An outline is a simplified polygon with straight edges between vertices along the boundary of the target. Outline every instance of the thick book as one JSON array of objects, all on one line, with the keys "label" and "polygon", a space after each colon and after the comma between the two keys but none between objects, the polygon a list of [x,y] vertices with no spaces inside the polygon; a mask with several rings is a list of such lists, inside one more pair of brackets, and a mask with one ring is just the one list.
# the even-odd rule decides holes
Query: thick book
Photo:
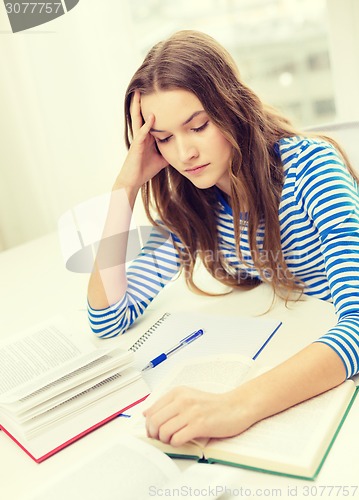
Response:
[{"label": "thick book", "polygon": [[[195,439],[178,448],[147,437],[145,429],[144,418],[139,414],[134,421],[132,431],[134,435],[150,442],[170,456],[224,464],[305,479],[313,479],[317,476],[354,400],[357,393],[357,388],[353,380],[348,380],[335,388],[257,423],[236,437],[217,439]],[[184,385],[210,392],[222,392],[231,390],[247,380],[263,372],[263,368],[252,360],[235,355],[207,357],[185,362],[174,370],[164,383],[147,399],[148,406],[160,396],[170,389],[179,385]]]},{"label": "thick book", "polygon": [[90,337],[77,331],[67,323],[66,318],[56,317],[11,338],[8,342],[0,344],[0,428],[11,438],[34,460],[39,463],[78,439],[117,416],[146,397],[149,392],[149,388],[142,378],[140,372],[133,367],[134,359],[134,352],[117,348],[112,344],[95,345]]}]

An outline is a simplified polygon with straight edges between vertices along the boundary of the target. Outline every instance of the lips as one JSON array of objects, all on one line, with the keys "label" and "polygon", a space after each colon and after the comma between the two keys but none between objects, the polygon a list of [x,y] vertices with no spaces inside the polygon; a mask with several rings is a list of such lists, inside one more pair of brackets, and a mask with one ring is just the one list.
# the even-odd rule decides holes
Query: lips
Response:
[{"label": "lips", "polygon": [[205,168],[205,167],[209,165],[209,163],[201,165],[197,165],[193,167],[189,168],[184,171],[187,173],[194,173],[199,172]]}]

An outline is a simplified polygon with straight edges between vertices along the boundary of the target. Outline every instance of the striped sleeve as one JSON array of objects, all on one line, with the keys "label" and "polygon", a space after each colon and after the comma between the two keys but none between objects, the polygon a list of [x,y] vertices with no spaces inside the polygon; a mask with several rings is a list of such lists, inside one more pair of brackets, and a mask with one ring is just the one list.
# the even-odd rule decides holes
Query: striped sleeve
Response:
[{"label": "striped sleeve", "polygon": [[341,358],[346,368],[347,377],[351,377],[359,371],[359,199],[358,186],[350,175],[340,156],[332,145],[321,141],[316,142],[311,141],[302,151],[300,162],[297,172],[297,200],[302,206],[319,235],[321,251],[324,258],[325,268],[332,298],[338,318],[337,324],[316,341],[324,343],[333,348]]},{"label": "striped sleeve", "polygon": [[126,271],[127,283],[127,289],[125,295],[116,303],[104,309],[93,309],[88,303],[88,315],[91,328],[94,334],[100,338],[109,338],[124,333],[145,310],[161,290],[178,272],[180,265],[179,255],[173,243],[173,236],[165,229],[154,227],[151,232],[149,237],[138,256],[131,262]]}]

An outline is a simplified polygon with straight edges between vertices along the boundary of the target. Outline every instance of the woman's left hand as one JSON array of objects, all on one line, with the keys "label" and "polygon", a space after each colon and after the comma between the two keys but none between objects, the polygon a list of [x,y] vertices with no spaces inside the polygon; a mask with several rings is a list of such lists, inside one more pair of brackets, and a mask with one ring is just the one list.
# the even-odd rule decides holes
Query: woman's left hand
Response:
[{"label": "woman's left hand", "polygon": [[249,410],[248,405],[239,403],[241,398],[237,390],[219,394],[205,392],[187,387],[177,387],[163,396],[144,412],[146,419],[146,428],[148,436],[174,446],[180,446],[194,438],[205,437],[215,437],[219,438],[228,437],[239,434],[252,425],[254,421]]}]

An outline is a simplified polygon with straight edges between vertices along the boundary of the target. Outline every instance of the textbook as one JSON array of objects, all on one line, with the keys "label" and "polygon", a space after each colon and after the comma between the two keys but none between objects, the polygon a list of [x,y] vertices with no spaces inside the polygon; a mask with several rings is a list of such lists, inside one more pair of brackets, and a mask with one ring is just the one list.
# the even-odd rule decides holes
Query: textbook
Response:
[{"label": "textbook", "polygon": [[[175,447],[147,437],[143,415],[138,415],[132,426],[133,434],[149,442],[170,456],[223,464],[305,479],[315,479],[347,415],[357,393],[357,389],[353,380],[348,380],[339,386],[322,394],[257,423],[236,437],[220,439],[207,439],[201,438],[191,441],[180,447]],[[187,362],[176,368],[163,384],[151,394],[146,402],[147,407],[171,388],[181,385],[189,386],[205,391],[218,393],[232,390],[240,384],[264,371],[256,361],[235,355],[221,355],[201,358]]]},{"label": "textbook", "polygon": [[143,400],[149,394],[149,388],[142,378],[140,372],[133,367],[134,353],[103,342],[101,346],[95,345],[87,335],[73,330],[64,317],[57,317],[31,328],[5,343],[0,344],[0,428],[11,438],[34,460],[39,463],[73,442],[122,413],[130,407]]}]

